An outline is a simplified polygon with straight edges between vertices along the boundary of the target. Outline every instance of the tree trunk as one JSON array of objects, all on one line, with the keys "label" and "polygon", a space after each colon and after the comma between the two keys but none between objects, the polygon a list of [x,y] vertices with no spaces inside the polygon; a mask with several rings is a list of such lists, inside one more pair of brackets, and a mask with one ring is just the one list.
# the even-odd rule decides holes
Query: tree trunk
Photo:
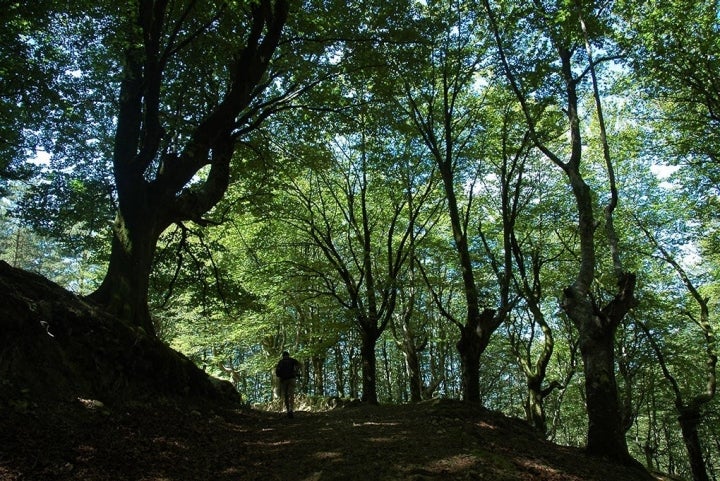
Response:
[{"label": "tree trunk", "polygon": [[588,418],[588,433],[587,452],[592,455],[607,457],[626,464],[633,464],[637,462],[629,455],[623,422],[624,418],[619,400],[615,373],[614,344],[616,329],[619,322],[636,302],[633,296],[636,276],[626,273],[621,276],[618,295],[603,309],[599,311],[587,294],[578,299],[578,291],[571,286],[564,291],[563,307],[578,328],[580,338],[579,344],[584,366],[586,399]]},{"label": "tree trunk", "polygon": [[[202,217],[222,199],[228,186],[232,159],[237,143],[237,118],[263,90],[260,82],[278,45],[289,11],[288,0],[260,0],[248,6],[250,17],[245,43],[228,52],[225,68],[228,74],[223,96],[216,99],[216,106],[196,125],[163,124],[164,94],[169,87],[165,69],[174,62],[173,55],[184,50],[175,45],[162,44],[175,36],[167,35],[169,23],[178,22],[172,27],[187,33],[185,41],[200,43],[206,40],[202,29],[195,31],[183,22],[193,15],[177,19],[166,2],[141,2],[134,11],[137,17],[130,20],[130,37],[121,39],[126,46],[124,58],[117,60],[123,67],[119,96],[113,155],[113,166],[119,208],[114,227],[111,257],[107,273],[100,287],[88,297],[116,316],[155,335],[147,304],[149,280],[156,243],[163,230],[173,223],[188,220],[203,223]],[[176,136],[175,128],[182,129],[186,143],[177,145],[174,152],[163,151],[162,139]],[[188,187],[198,172],[209,165],[209,170],[203,181]]]},{"label": "tree trunk", "polygon": [[463,285],[467,311],[466,323],[460,327],[461,333],[460,339],[456,345],[461,359],[463,399],[472,402],[480,402],[479,381],[479,359],[489,342],[491,334],[498,328],[499,322],[495,320],[495,310],[486,309],[480,312],[480,301],[477,286],[474,279],[472,256],[470,254],[466,229],[463,225],[454,190],[454,180],[451,161],[438,162],[442,175],[458,260],[462,271]]},{"label": "tree trunk", "polygon": [[401,333],[399,335],[394,328],[393,333],[395,339],[395,343],[397,347],[403,354],[405,369],[408,378],[408,382],[410,390],[410,402],[418,402],[422,400],[422,386],[420,362],[418,354],[427,348],[427,338],[417,345],[414,333],[410,326],[410,319],[414,310],[410,309],[402,315]]},{"label": "tree trunk", "polygon": [[408,377],[410,392],[410,402],[419,402],[422,398],[422,383],[420,375],[420,365],[416,349],[404,349],[403,352],[405,362],[406,370]]},{"label": "tree trunk", "polygon": [[88,296],[89,300],[103,306],[105,310],[130,323],[143,329],[148,335],[155,336],[155,329],[148,308],[148,298],[149,278],[157,239],[160,233],[151,218],[139,212],[130,212],[124,216],[118,212],[114,227],[111,255],[107,273],[102,283],[97,290]]},{"label": "tree trunk", "polygon": [[540,433],[545,436],[547,432],[547,425],[544,404],[544,394],[541,385],[543,377],[530,377],[527,381],[528,391],[525,403],[526,420]]},{"label": "tree trunk", "polygon": [[472,327],[465,325],[461,331],[461,337],[457,344],[457,349],[460,355],[461,367],[461,382],[463,398],[465,401],[476,402],[480,402],[479,377],[479,360],[481,353],[479,338]]},{"label": "tree trunk", "polygon": [[[609,239],[611,255],[619,283],[618,295],[602,312],[595,304],[590,287],[595,282],[596,254],[594,237],[597,226],[594,219],[594,202],[590,188],[583,179],[581,166],[583,151],[581,120],[577,89],[583,79],[576,74],[580,69],[574,63],[577,47],[573,36],[556,35],[555,25],[546,33],[557,53],[565,98],[558,106],[566,114],[570,139],[569,152],[553,151],[536,128],[542,120],[531,107],[532,103],[526,93],[527,86],[521,86],[505,50],[500,28],[489,1],[484,3],[506,75],[521,107],[528,124],[533,142],[554,164],[561,168],[568,178],[577,205],[580,266],[575,280],[564,292],[562,307],[572,320],[579,332],[582,357],[585,364],[587,407],[589,420],[588,453],[609,457],[620,462],[636,463],[629,455],[623,429],[615,377],[614,354],[614,336],[618,323],[634,303],[633,293],[636,276],[622,271],[616,239]],[[610,177],[612,200],[606,209],[606,222],[611,223],[617,197],[606,143],[604,153]],[[596,86],[593,63],[589,61],[594,87]],[[615,234],[612,225],[608,225],[608,234]],[[573,13],[581,14],[578,2]],[[598,117],[603,118],[598,106]]]},{"label": "tree trunk", "polygon": [[650,233],[647,229],[643,229],[650,242],[661,252],[663,259],[673,267],[700,308],[700,316],[697,320],[693,315],[686,313],[701,329],[705,342],[705,348],[707,357],[705,362],[707,381],[704,392],[694,396],[687,404],[683,399],[683,394],[677,381],[670,371],[662,351],[647,326],[640,324],[656,354],[666,380],[668,380],[675,395],[675,406],[679,413],[678,417],[692,472],[695,481],[708,479],[708,467],[705,463],[697,430],[697,426],[701,421],[701,408],[714,399],[717,388],[717,378],[716,369],[718,357],[716,351],[716,340],[710,320],[709,298],[703,297],[680,264],[670,254]]},{"label": "tree trunk", "polygon": [[373,333],[363,331],[361,334],[362,345],[361,349],[362,367],[362,393],[361,400],[371,404],[378,404],[377,393],[377,387],[376,372],[377,364],[375,348],[378,336]]},{"label": "tree trunk", "polygon": [[709,479],[703,455],[697,427],[701,418],[699,410],[691,407],[682,408],[678,419],[681,429],[683,440],[688,454],[693,480],[694,481],[709,481]]},{"label": "tree trunk", "polygon": [[495,311],[491,309],[485,309],[480,315],[474,316],[462,327],[460,339],[457,344],[457,348],[460,356],[461,364],[461,379],[463,395],[464,400],[472,402],[480,402],[481,399],[479,385],[480,375],[480,358],[488,344],[491,336],[495,329],[487,329],[482,327],[494,323]]},{"label": "tree trunk", "polygon": [[588,418],[588,440],[587,449],[590,454],[609,457],[614,459],[623,460],[629,457],[618,396],[615,373],[614,356],[614,340],[615,330],[592,329],[590,333],[586,332],[581,333],[580,348],[584,365],[585,377],[585,388]]},{"label": "tree trunk", "polygon": [[[345,395],[345,390],[346,386],[344,370],[345,363],[342,348],[336,344],[333,348],[334,355],[335,375],[335,388],[337,396],[342,397]],[[351,364],[352,363],[348,363],[349,368],[352,369]]]},{"label": "tree trunk", "polygon": [[[586,398],[588,418],[587,452],[592,455],[607,457],[624,464],[634,464],[638,463],[629,455],[623,422],[624,416],[620,405],[615,374],[614,343],[617,326],[630,309],[637,303],[634,297],[635,275],[631,273],[619,273],[618,292],[615,297],[605,308],[601,309],[596,305],[589,288],[594,281],[596,263],[594,235],[595,227],[590,189],[581,176],[577,164],[580,157],[580,147],[576,145],[573,149],[577,158],[565,167],[575,197],[579,216],[580,248],[580,268],[575,282],[565,290],[561,305],[579,331],[579,344],[584,365]],[[580,137],[576,125],[573,129],[575,142],[579,142]],[[577,113],[573,108],[573,124],[577,123]],[[573,92],[571,105],[578,105]]]},{"label": "tree trunk", "polygon": [[313,376],[313,391],[316,396],[325,396],[324,373],[324,366],[325,358],[318,356],[312,356]]}]

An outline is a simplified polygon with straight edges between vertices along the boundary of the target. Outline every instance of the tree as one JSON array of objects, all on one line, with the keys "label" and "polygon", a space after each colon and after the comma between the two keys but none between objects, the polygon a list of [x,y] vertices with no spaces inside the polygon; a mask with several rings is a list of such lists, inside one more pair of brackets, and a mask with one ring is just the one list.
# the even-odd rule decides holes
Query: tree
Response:
[{"label": "tree", "polygon": [[[222,197],[227,189],[233,157],[238,140],[246,130],[251,104],[267,86],[263,79],[280,39],[288,14],[289,2],[285,0],[265,0],[239,6],[219,5],[211,9],[203,9],[193,2],[181,6],[164,1],[143,1],[121,26],[123,55],[113,159],[114,177],[117,190],[118,210],[113,227],[112,249],[107,273],[101,285],[89,298],[152,335],[155,331],[148,310],[148,280],[158,237],[172,223],[190,220],[200,224],[206,223],[203,217]],[[182,92],[168,88],[172,82],[176,90],[184,82],[187,87],[192,78],[222,84],[220,96],[204,105],[198,103],[202,96],[183,98]],[[191,61],[201,53],[217,61],[207,76]],[[247,8],[249,25],[244,29],[240,21]],[[209,169],[206,173],[200,172],[207,165]]]},{"label": "tree", "polygon": [[[717,229],[717,208],[714,193],[718,184],[718,127],[720,123],[720,92],[716,80],[720,71],[720,45],[717,39],[717,1],[703,1],[691,3],[668,0],[650,4],[620,2],[617,11],[631,28],[617,34],[627,51],[629,64],[633,67],[634,77],[649,100],[643,106],[652,112],[651,122],[657,135],[648,146],[649,155],[681,168],[672,182],[690,198],[694,224],[701,225],[701,237],[706,239],[704,253],[708,262],[712,260]],[[709,299],[700,293],[685,268],[649,228],[641,226],[660,257],[676,272],[696,305],[695,309],[687,309],[685,315],[698,325],[704,337],[706,349],[707,380],[704,392],[688,399],[681,388],[677,372],[673,373],[668,354],[654,335],[656,331],[641,323],[660,363],[664,377],[670,384],[692,473],[694,479],[708,479],[707,469],[701,452],[698,431],[702,407],[714,398],[716,355],[713,336],[709,321]]]},{"label": "tree", "polygon": [[409,386],[411,402],[419,402],[423,397],[422,375],[419,356],[428,346],[428,335],[418,334],[415,323],[420,324],[417,318],[423,316],[418,314],[417,304],[419,304],[420,293],[422,286],[418,285],[420,276],[416,275],[415,263],[417,262],[414,255],[411,255],[408,277],[398,286],[401,310],[391,324],[394,342],[403,355]]},{"label": "tree", "polygon": [[[528,248],[522,249],[514,233],[513,254],[518,264],[518,273],[516,282],[521,295],[525,301],[530,319],[530,338],[525,342],[518,333],[510,330],[510,339],[512,348],[526,376],[528,393],[525,405],[526,418],[531,425],[544,435],[547,433],[547,426],[544,401],[556,388],[563,388],[567,385],[567,381],[562,383],[554,379],[549,385],[544,386],[548,366],[554,350],[554,335],[542,309],[543,297],[543,286],[540,281],[543,268],[548,259],[545,259],[539,249]],[[536,337],[542,337],[542,346],[533,363],[531,360],[533,343]],[[541,334],[536,332],[536,326],[540,328]]]},{"label": "tree", "polygon": [[708,481],[709,477],[703,456],[700,439],[698,432],[698,426],[702,419],[702,409],[714,398],[717,388],[717,377],[716,370],[717,360],[716,343],[710,319],[709,299],[702,296],[700,292],[686,271],[664,246],[663,247],[647,228],[640,226],[651,244],[659,253],[659,257],[675,271],[695,303],[699,312],[697,316],[689,309],[682,313],[699,327],[705,344],[706,357],[705,364],[706,383],[704,391],[692,397],[688,400],[683,393],[676,376],[669,370],[667,358],[649,327],[642,322],[640,325],[656,355],[664,376],[671,386],[678,415],[678,419],[687,451],[694,481]]},{"label": "tree", "polygon": [[[609,457],[622,462],[634,462],[629,455],[624,431],[615,375],[614,340],[618,324],[634,305],[635,274],[623,270],[614,230],[613,213],[618,200],[610,156],[605,141],[603,147],[611,194],[610,200],[605,209],[605,225],[617,283],[617,293],[605,306],[599,305],[592,292],[592,285],[595,280],[597,249],[595,239],[596,225],[592,193],[582,174],[582,132],[578,90],[585,76],[589,75],[598,118],[602,121],[602,112],[596,77],[597,64],[592,55],[591,40],[596,42],[601,29],[602,6],[577,4],[560,7],[535,3],[512,13],[506,8],[502,14],[503,25],[499,24],[496,10],[488,0],[484,4],[496,42],[502,67],[526,118],[533,143],[547,158],[564,172],[572,190],[578,215],[579,267],[575,280],[564,290],[561,306],[577,327],[580,337],[580,347],[585,370],[585,389],[589,422],[587,446],[588,453]],[[500,34],[513,20],[514,15],[522,15],[521,27],[532,29],[527,41],[546,45],[555,56],[552,61],[543,50],[529,49],[531,59],[522,59],[519,53],[520,41],[517,36],[510,42]],[[554,146],[560,112],[564,112],[570,137],[567,155],[562,148]],[[582,68],[575,62],[584,62],[587,66]],[[551,86],[542,84],[549,80]],[[592,28],[589,35],[588,22]]]},{"label": "tree", "polygon": [[[479,228],[480,238],[500,286],[509,278],[512,283],[505,288],[512,288],[517,298],[507,330],[510,348],[527,380],[527,395],[524,407],[526,418],[530,424],[544,435],[547,430],[543,400],[562,384],[555,380],[548,386],[543,386],[554,346],[552,330],[543,313],[543,290],[550,283],[544,280],[544,271],[553,254],[550,245],[554,233],[546,227],[555,223],[548,221],[547,205],[541,200],[550,196],[548,187],[553,185],[551,176],[536,167],[535,151],[531,148],[530,137],[519,110],[512,100],[512,93],[500,88],[493,94],[500,98],[491,103],[495,117],[487,123],[486,130],[495,141],[490,143],[495,152],[487,160],[494,168],[485,178],[485,204],[481,218],[498,218],[497,222],[483,222]],[[531,359],[536,341],[543,343],[534,363]],[[521,321],[530,317],[529,323]],[[493,97],[492,92],[485,97]]]},{"label": "tree", "polygon": [[[479,402],[480,359],[492,336],[511,308],[509,294],[510,277],[507,262],[502,266],[503,271],[498,277],[498,301],[485,299],[481,292],[472,251],[473,240],[469,232],[473,200],[472,186],[482,170],[484,153],[480,147],[483,142],[482,112],[485,108],[478,92],[474,91],[476,78],[481,73],[485,59],[485,47],[482,43],[483,38],[475,29],[475,15],[460,4],[437,4],[425,5],[418,14],[428,23],[421,24],[426,30],[427,40],[409,57],[406,52],[396,55],[405,59],[397,61],[395,77],[402,85],[401,102],[419,137],[423,139],[429,156],[435,162],[441,177],[458,265],[462,278],[466,309],[464,320],[458,319],[444,308],[443,316],[460,329],[460,338],[456,346],[460,355],[464,400]],[[486,307],[497,303],[497,307]]]},{"label": "tree", "polygon": [[428,229],[430,221],[424,208],[433,191],[434,182],[431,175],[427,184],[421,184],[429,178],[419,176],[410,186],[403,184],[414,158],[412,151],[403,151],[391,143],[395,140],[402,146],[402,139],[386,129],[378,119],[366,113],[361,104],[359,114],[347,132],[335,139],[329,153],[333,159],[332,171],[309,175],[309,183],[297,181],[288,189],[296,198],[296,212],[289,215],[288,221],[307,236],[306,242],[321,251],[327,266],[323,267],[313,265],[304,260],[296,260],[296,268],[308,275],[318,276],[325,286],[324,292],[336,300],[353,320],[361,341],[361,354],[363,365],[363,401],[377,403],[377,377],[376,343],[391,321],[397,305],[398,281],[409,264],[414,242],[418,241],[414,232]]}]

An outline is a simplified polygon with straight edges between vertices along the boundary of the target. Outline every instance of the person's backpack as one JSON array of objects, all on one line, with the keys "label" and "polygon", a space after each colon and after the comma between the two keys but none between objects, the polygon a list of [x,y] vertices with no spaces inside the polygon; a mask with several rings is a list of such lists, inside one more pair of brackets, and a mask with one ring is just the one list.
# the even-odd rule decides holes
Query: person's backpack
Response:
[{"label": "person's backpack", "polygon": [[297,363],[294,359],[290,358],[282,358],[278,363],[276,369],[276,376],[282,379],[286,379],[295,378],[298,373],[298,368]]}]

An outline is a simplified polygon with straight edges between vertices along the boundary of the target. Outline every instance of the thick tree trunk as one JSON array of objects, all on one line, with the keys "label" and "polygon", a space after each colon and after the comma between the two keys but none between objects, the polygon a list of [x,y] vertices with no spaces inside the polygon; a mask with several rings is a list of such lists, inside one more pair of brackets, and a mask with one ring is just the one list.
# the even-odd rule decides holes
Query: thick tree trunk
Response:
[{"label": "thick tree trunk", "polygon": [[377,362],[375,349],[377,340],[377,336],[372,333],[361,332],[362,340],[361,354],[362,362],[362,393],[361,400],[371,404],[378,404],[377,393],[377,385],[376,374]]},{"label": "thick tree trunk", "polygon": [[461,331],[461,337],[457,344],[457,349],[460,355],[461,367],[461,382],[463,398],[465,401],[476,402],[480,402],[479,375],[479,361],[482,351],[480,345],[480,339],[475,333],[475,329],[466,325]]},{"label": "thick tree trunk", "polygon": [[615,373],[614,356],[614,340],[615,330],[602,330],[598,329],[588,333],[581,333],[580,348],[584,364],[585,378],[585,390],[589,424],[587,449],[590,454],[609,457],[614,459],[623,460],[629,457],[618,396]]},{"label": "thick tree trunk", "polygon": [[541,387],[542,379],[538,377],[528,378],[528,391],[525,405],[526,419],[538,432],[545,436],[547,432],[547,428],[546,415],[544,405],[544,394]]},{"label": "thick tree trunk", "polygon": [[629,455],[623,421],[624,417],[620,406],[615,373],[614,344],[616,329],[620,321],[636,303],[634,298],[635,276],[624,272],[618,284],[618,294],[605,308],[599,310],[587,295],[579,299],[578,291],[571,288],[566,289],[563,307],[578,328],[580,337],[579,344],[584,366],[586,401],[589,424],[587,450],[589,454],[611,458],[621,463],[636,464],[635,460]]},{"label": "thick tree trunk", "polygon": [[678,419],[681,429],[683,440],[688,454],[693,480],[694,481],[709,481],[707,470],[703,456],[700,440],[697,428],[701,418],[699,409],[687,408],[682,409]]},{"label": "thick tree trunk", "polygon": [[[617,247],[610,239],[610,249],[619,279],[619,292],[615,299],[602,311],[595,305],[590,286],[595,280],[596,258],[594,235],[597,227],[594,217],[594,201],[589,187],[582,178],[581,167],[583,147],[580,110],[577,91],[581,78],[576,76],[578,68],[573,62],[576,51],[575,40],[571,37],[555,36],[553,31],[549,36],[558,55],[566,100],[565,105],[559,105],[567,116],[570,138],[569,156],[564,160],[566,153],[554,152],[535,128],[541,119],[530,107],[532,104],[521,87],[504,49],[499,27],[489,1],[484,3],[507,77],[518,99],[529,126],[533,142],[552,162],[563,170],[569,181],[577,204],[580,266],[575,281],[565,289],[562,307],[579,330],[581,351],[585,367],[588,417],[589,416],[588,451],[593,454],[610,457],[616,461],[636,463],[629,455],[622,425],[622,414],[619,410],[614,361],[614,336],[618,323],[634,304],[634,275],[621,272]],[[606,210],[606,221],[611,222],[614,206],[612,202]],[[607,166],[611,167],[606,149],[604,149]],[[611,179],[611,192],[616,190]],[[613,203],[617,200],[613,194]]]},{"label": "thick tree trunk", "polygon": [[470,320],[462,327],[460,339],[457,344],[457,348],[461,359],[461,380],[464,400],[472,402],[480,402],[481,398],[479,385],[480,375],[480,357],[486,348],[495,329],[484,328],[483,326],[494,325],[495,310],[486,309],[479,315],[473,316],[474,320]]},{"label": "thick tree trunk", "polygon": [[[170,52],[181,52],[177,45],[162,45],[163,40],[175,37],[168,34],[168,23],[177,21],[177,31],[188,30],[187,42],[203,42],[205,32],[183,24],[183,19],[174,18],[166,2],[140,2],[136,17],[132,22],[131,35],[123,40],[127,45],[124,58],[119,61],[123,66],[118,103],[117,124],[114,141],[113,164],[119,211],[114,225],[111,257],[107,274],[100,287],[89,298],[116,316],[155,335],[147,304],[150,273],[157,240],[165,228],[172,223],[187,220],[202,222],[202,217],[222,199],[228,186],[231,162],[236,144],[237,118],[261,90],[259,84],[276,49],[289,12],[289,2],[285,0],[261,0],[249,6],[251,20],[247,26],[247,37],[244,45],[240,44],[225,58],[228,77],[224,97],[216,99],[217,105],[199,124],[188,127],[180,137],[187,139],[187,144],[175,146],[179,151],[163,152],[161,139],[177,135],[165,130],[179,127],[170,123],[163,126],[162,118],[165,84],[164,69],[175,60],[164,56]],[[210,168],[204,182],[188,187],[198,172],[209,164]]]},{"label": "thick tree trunk", "polygon": [[[575,166],[566,170],[575,196],[579,215],[580,247],[581,264],[576,281],[564,291],[562,306],[579,331],[579,344],[584,365],[585,385],[588,419],[587,452],[592,455],[607,457],[624,464],[638,463],[629,455],[623,422],[624,416],[620,405],[615,373],[614,343],[617,326],[626,314],[636,303],[634,298],[635,276],[630,273],[621,273],[618,282],[618,295],[602,310],[596,304],[590,293],[590,287],[594,280],[596,262],[594,236],[595,227],[590,190]],[[574,151],[579,158],[580,147],[574,147]],[[579,133],[573,136],[579,141]],[[577,120],[576,112],[571,118]],[[570,105],[577,105],[574,100]]]},{"label": "thick tree trunk", "polygon": [[127,220],[119,212],[115,223],[110,261],[105,278],[97,290],[88,296],[89,300],[102,306],[108,312],[144,330],[148,335],[155,336],[155,329],[148,308],[148,300],[149,278],[156,244],[159,233],[151,218],[138,212],[127,216],[131,219]]}]

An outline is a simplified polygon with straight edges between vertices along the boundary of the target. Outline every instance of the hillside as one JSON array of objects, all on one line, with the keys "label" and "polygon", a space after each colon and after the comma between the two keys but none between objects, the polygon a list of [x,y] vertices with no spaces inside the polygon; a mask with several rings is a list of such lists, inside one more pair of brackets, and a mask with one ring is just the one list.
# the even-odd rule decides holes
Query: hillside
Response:
[{"label": "hillside", "polygon": [[581,450],[558,446],[538,438],[525,424],[467,403],[438,400],[405,406],[360,406],[340,408],[319,413],[301,412],[292,420],[277,413],[244,409],[225,383],[209,379],[182,355],[107,316],[41,277],[0,264],[0,480],[281,480],[478,480],[629,481],[655,479],[641,469],[610,465],[601,459],[586,457]]}]

